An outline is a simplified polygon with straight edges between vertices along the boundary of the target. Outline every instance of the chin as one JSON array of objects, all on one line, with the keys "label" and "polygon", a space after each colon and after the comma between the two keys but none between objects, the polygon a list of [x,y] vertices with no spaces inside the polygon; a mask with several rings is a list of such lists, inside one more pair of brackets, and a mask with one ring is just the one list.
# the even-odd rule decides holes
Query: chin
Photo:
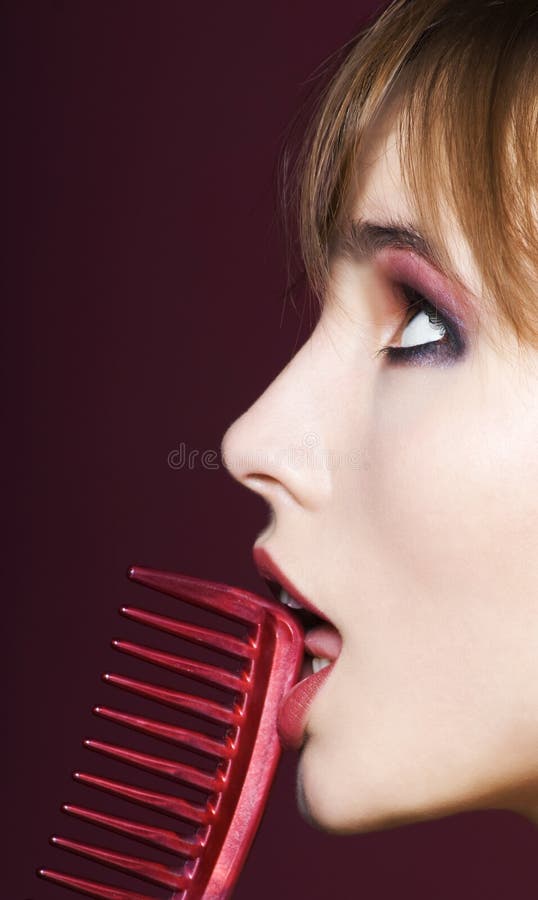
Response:
[{"label": "chin", "polygon": [[408,783],[402,792],[402,782],[396,777],[380,778],[380,772],[365,774],[360,788],[354,778],[354,788],[350,790],[350,779],[342,776],[342,766],[331,765],[314,742],[308,739],[302,751],[297,773],[297,802],[300,813],[307,823],[319,830],[336,835],[348,835],[387,830],[406,825],[439,818],[464,810],[468,806],[462,802],[461,807],[441,802],[429,803],[422,790],[417,790],[415,797]]},{"label": "chin", "polygon": [[394,810],[384,810],[380,798],[373,797],[371,791],[366,792],[358,799],[350,794],[349,787],[346,791],[346,779],[332,778],[335,767],[325,764],[310,739],[302,750],[297,772],[297,803],[299,811],[306,822],[314,828],[334,835],[348,835],[386,829],[403,823],[407,821],[395,815]]},{"label": "chin", "polygon": [[387,830],[439,817],[449,812],[429,813],[423,810],[400,811],[392,807],[388,809],[382,799],[371,796],[358,798],[341,797],[338,790],[331,792],[330,787],[327,783],[310,785],[308,777],[305,773],[306,767],[300,762],[297,775],[297,803],[300,814],[307,823],[318,830],[335,835],[355,835]]}]

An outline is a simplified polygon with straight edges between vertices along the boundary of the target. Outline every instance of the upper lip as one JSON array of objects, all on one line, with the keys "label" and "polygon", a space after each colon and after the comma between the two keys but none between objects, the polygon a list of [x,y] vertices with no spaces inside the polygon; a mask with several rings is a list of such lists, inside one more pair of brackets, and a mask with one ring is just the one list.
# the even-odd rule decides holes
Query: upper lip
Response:
[{"label": "upper lip", "polygon": [[277,582],[288,594],[299,602],[303,608],[324,621],[329,622],[326,616],[308,599],[297,589],[271,557],[269,553],[264,547],[254,545],[252,552],[255,566],[263,580],[267,582],[269,587],[273,587],[271,583]]}]

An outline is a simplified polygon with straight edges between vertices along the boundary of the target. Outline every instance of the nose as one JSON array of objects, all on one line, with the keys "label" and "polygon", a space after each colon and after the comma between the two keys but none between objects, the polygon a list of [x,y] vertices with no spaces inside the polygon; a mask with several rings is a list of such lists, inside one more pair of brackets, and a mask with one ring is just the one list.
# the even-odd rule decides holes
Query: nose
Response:
[{"label": "nose", "polygon": [[245,486],[263,496],[274,509],[280,504],[293,503],[308,509],[315,509],[325,501],[331,489],[329,467],[323,465],[326,436],[329,432],[325,410],[327,384],[323,385],[314,333],[258,399],[227,430],[222,440],[221,450],[223,461],[232,476]]}]

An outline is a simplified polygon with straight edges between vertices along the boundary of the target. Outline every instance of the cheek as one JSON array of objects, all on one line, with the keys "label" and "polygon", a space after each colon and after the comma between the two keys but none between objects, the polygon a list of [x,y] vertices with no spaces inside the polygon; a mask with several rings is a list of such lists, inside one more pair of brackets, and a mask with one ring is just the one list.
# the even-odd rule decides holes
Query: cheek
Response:
[{"label": "cheek", "polygon": [[510,396],[502,396],[496,383],[487,398],[466,383],[441,390],[444,375],[429,373],[422,390],[386,397],[376,405],[369,424],[363,419],[352,441],[364,450],[359,467],[339,470],[327,533],[339,535],[320,565],[332,575],[323,586],[329,609],[345,640],[339,661],[311,710],[310,735],[301,764],[305,794],[320,825],[331,830],[356,830],[505,801],[505,785],[526,785],[530,773],[537,778],[536,743],[538,736],[538,660],[535,649],[538,632],[538,564],[535,548],[538,520],[538,426]]},{"label": "cheek", "polygon": [[538,520],[538,423],[523,414],[522,408],[499,394],[485,398],[463,384],[450,400],[434,390],[386,405],[370,433],[369,469],[357,473],[354,510],[347,505],[349,559],[355,561],[340,595],[347,598],[341,621],[351,647],[349,685],[367,671],[375,690],[390,690],[394,682],[406,687],[411,698],[422,682],[425,686],[421,702],[432,701],[431,713],[440,697],[455,697],[454,713],[459,703],[470,703],[469,713],[475,715],[471,684],[475,684],[478,710],[483,682],[491,686],[491,704],[506,702],[506,714],[518,689],[529,699],[529,673],[538,678],[534,636],[537,632],[538,560],[535,550]]},{"label": "cheek", "polygon": [[415,396],[406,409],[403,403],[381,417],[372,432],[370,449],[371,469],[361,485],[376,550],[391,571],[431,592],[448,579],[454,587],[490,586],[500,578],[505,583],[523,571],[536,578],[535,554],[529,554],[538,530],[538,456],[535,452],[538,440],[538,424],[525,419],[521,410],[493,398],[487,403],[462,390],[450,403],[442,395],[432,400],[426,397],[422,404]]},{"label": "cheek", "polygon": [[[404,734],[410,707],[414,712],[414,729],[424,720],[434,723],[439,735],[448,727],[440,746],[448,746],[454,733],[469,741],[472,733],[482,753],[482,739],[499,740],[505,751],[513,747],[513,724],[522,719],[533,726],[519,731],[523,743],[536,740],[537,713],[528,718],[528,710],[538,708],[538,663],[535,650],[538,633],[538,559],[534,548],[538,531],[538,422],[524,415],[521,405],[498,393],[486,398],[465,387],[449,404],[443,397],[400,405],[382,419],[371,448],[372,467],[362,485],[368,519],[368,547],[378,588],[367,618],[353,632],[354,658],[363,660],[354,673],[362,678],[365,670],[378,703],[396,688],[399,699],[389,718],[398,723],[398,735]],[[444,709],[445,721],[435,719],[437,709]],[[399,709],[405,712],[400,722]]]}]

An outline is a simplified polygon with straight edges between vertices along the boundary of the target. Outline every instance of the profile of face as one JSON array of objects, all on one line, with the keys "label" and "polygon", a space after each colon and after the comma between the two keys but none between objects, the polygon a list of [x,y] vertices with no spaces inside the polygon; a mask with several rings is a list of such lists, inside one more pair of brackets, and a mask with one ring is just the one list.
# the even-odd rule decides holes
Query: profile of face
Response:
[{"label": "profile of face", "polygon": [[[308,710],[298,768],[298,798],[305,817],[320,827],[335,832],[360,832],[477,808],[508,808],[532,815],[538,800],[538,350],[521,350],[510,333],[486,314],[480,300],[480,276],[459,226],[448,217],[444,227],[453,265],[465,289],[437,271],[416,242],[407,246],[403,229],[413,222],[413,205],[402,178],[392,115],[385,115],[371,130],[347,206],[360,244],[375,232],[369,252],[334,253],[324,305],[311,336],[255,403],[225,433],[221,452],[233,477],[268,501],[271,523],[256,539],[301,593],[335,626],[341,639],[341,651]],[[395,240],[395,223],[403,230]]]}]

